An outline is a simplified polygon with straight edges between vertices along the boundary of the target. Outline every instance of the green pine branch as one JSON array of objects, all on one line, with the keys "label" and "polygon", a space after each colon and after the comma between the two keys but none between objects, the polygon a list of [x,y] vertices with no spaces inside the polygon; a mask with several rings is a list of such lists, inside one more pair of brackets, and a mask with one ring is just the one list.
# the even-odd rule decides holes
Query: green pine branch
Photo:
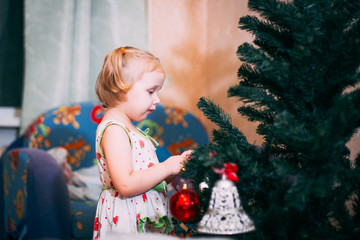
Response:
[{"label": "green pine branch", "polygon": [[203,111],[204,115],[210,120],[219,126],[227,135],[236,137],[236,139],[240,139],[240,141],[246,144],[247,142],[246,138],[245,137],[241,131],[232,125],[230,116],[224,112],[221,108],[212,101],[203,97],[201,98],[200,98],[197,104],[198,108]]},{"label": "green pine branch", "polygon": [[251,106],[256,107],[260,107],[269,109],[273,110],[274,109],[281,108],[281,104],[279,104],[279,101],[273,96],[266,91],[260,88],[242,86],[240,82],[240,84],[229,88],[228,92],[228,96],[231,97],[236,97],[245,104],[251,104]]},{"label": "green pine branch", "polygon": [[251,16],[246,16],[239,19],[239,28],[246,31],[250,32],[255,35],[256,35],[256,39],[254,40],[254,44],[258,46],[266,52],[270,56],[275,59],[279,57],[287,57],[286,51],[284,50],[292,47],[289,44],[293,43],[290,41],[291,37],[288,30],[281,29],[275,25],[274,25],[269,22],[261,21],[257,17]]},{"label": "green pine branch", "polygon": [[248,106],[243,106],[238,108],[238,111],[242,116],[246,116],[249,121],[254,122],[262,122],[265,124],[272,124],[273,122],[273,118],[270,112],[263,110],[258,110],[252,107]]}]

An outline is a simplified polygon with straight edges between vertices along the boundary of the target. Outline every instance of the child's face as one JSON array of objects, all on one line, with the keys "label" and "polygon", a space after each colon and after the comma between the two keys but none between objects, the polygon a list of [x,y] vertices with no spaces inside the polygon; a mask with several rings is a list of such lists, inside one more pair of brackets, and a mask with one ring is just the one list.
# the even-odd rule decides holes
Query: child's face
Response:
[{"label": "child's face", "polygon": [[142,76],[142,78],[136,81],[131,88],[126,94],[125,99],[120,104],[124,107],[125,113],[131,120],[137,121],[141,121],[145,119],[151,112],[155,110],[160,101],[158,94],[163,85],[165,78],[165,73],[158,71],[151,72],[145,72]]}]

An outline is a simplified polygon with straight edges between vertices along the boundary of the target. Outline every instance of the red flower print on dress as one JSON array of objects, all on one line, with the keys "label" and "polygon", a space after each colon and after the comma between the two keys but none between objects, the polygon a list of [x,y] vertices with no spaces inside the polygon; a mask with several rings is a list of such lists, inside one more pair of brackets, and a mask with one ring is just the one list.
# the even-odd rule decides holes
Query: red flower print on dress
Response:
[{"label": "red flower print on dress", "polygon": [[98,231],[99,220],[98,217],[96,217],[94,223],[94,231]]},{"label": "red flower print on dress", "polygon": [[136,223],[138,229],[139,226],[140,214],[139,212],[136,216]]},{"label": "red flower print on dress", "polygon": [[144,194],[142,194],[143,202],[145,202],[146,204],[147,200],[147,196],[144,192]]},{"label": "red flower print on dress", "polygon": [[101,157],[100,153],[96,153],[97,160],[100,160],[101,158]]},{"label": "red flower print on dress", "polygon": [[151,162],[148,164],[148,168],[149,168],[155,165],[155,164]]},{"label": "red flower print on dress", "polygon": [[116,216],[113,218],[113,222],[116,226],[118,222],[118,216]]},{"label": "red flower print on dress", "polygon": [[139,143],[141,148],[144,148],[145,144],[144,145],[144,141],[140,140]]},{"label": "red flower print on dress", "polygon": [[129,132],[131,132],[129,128],[127,127],[124,128]]},{"label": "red flower print on dress", "polygon": [[104,198],[102,198],[102,205],[104,202]]}]

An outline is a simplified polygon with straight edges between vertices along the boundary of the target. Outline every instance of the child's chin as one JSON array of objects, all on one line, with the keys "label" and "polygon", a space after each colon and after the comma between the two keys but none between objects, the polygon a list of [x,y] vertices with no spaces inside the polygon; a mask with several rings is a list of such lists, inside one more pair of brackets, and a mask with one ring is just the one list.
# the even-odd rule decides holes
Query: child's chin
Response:
[{"label": "child's chin", "polygon": [[140,122],[146,119],[149,114],[144,115],[146,116],[140,117],[138,119],[134,119],[134,121],[139,122]]}]

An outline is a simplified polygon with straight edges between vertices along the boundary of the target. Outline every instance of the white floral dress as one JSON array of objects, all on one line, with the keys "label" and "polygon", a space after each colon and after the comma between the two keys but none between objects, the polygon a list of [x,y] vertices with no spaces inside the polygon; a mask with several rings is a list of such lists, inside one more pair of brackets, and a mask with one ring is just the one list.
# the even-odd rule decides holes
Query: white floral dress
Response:
[{"label": "white floral dress", "polygon": [[100,148],[100,143],[105,129],[111,125],[116,125],[123,128],[129,136],[132,149],[132,153],[133,167],[135,171],[140,171],[159,163],[157,156],[155,152],[155,148],[152,141],[156,142],[144,132],[142,135],[129,129],[121,122],[107,120],[100,123],[97,129],[96,136],[96,152],[99,171],[103,189],[100,195],[95,218],[94,227],[93,239],[105,239],[106,235],[112,232],[131,233],[137,233],[154,232],[166,234],[172,232],[172,226],[169,217],[169,213],[166,182],[164,181],[152,189],[142,194],[132,197],[123,197],[119,195],[112,183],[104,156]]}]

